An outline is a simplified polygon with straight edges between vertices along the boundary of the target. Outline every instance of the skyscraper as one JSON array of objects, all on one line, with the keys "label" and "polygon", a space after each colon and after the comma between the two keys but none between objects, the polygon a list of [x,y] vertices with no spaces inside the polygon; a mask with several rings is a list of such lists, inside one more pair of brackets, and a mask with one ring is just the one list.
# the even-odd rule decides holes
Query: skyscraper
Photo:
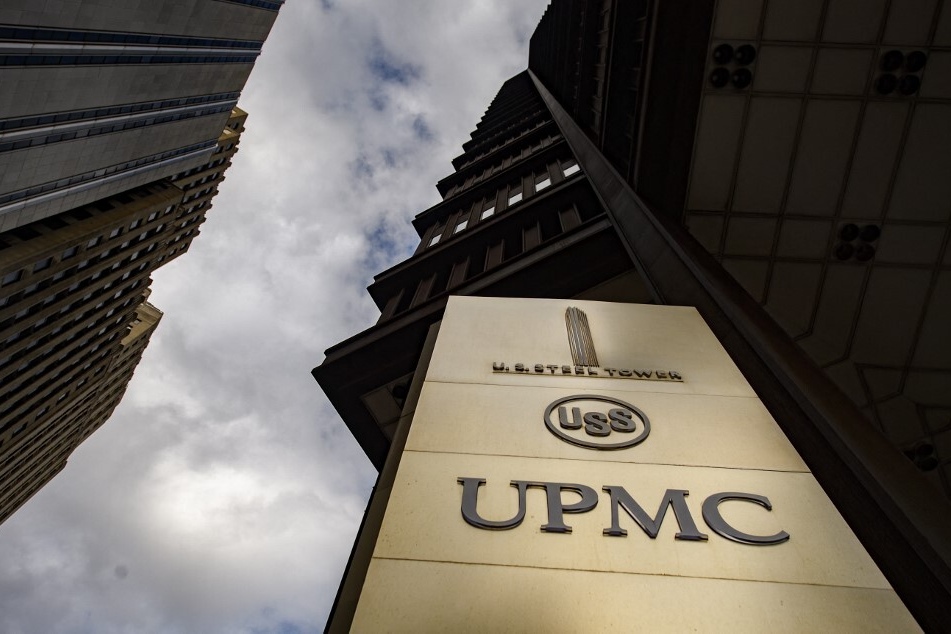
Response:
[{"label": "skyscraper", "polygon": [[0,523],[64,467],[68,454],[108,419],[120,399],[162,314],[147,302],[152,271],[184,253],[196,236],[240,141],[247,114],[235,104],[281,3],[196,0],[186,3],[156,2],[129,10],[123,3],[66,2],[58,5],[8,4],[0,11],[0,79],[7,88],[0,99],[0,307]]},{"label": "skyscraper", "polygon": [[97,2],[78,0],[50,4],[17,0],[0,7],[0,65],[5,86],[0,104],[0,230],[6,230],[191,169],[208,161],[283,2],[245,2],[216,0],[160,1],[131,6],[120,0]]},{"label": "skyscraper", "polygon": [[528,69],[505,83],[453,164],[455,172],[436,185],[445,199],[413,219],[421,243],[413,257],[376,276],[368,290],[383,314],[376,326],[332,347],[314,375],[374,464],[382,470],[337,606],[343,623],[356,600],[399,456],[402,409],[416,374],[425,369],[424,341],[451,295],[567,298],[696,306],[912,612],[926,628],[948,625],[941,609],[951,593],[946,437],[951,437],[946,321],[949,214],[945,196],[951,96],[946,90],[950,5],[932,2],[911,8],[896,4],[699,2],[688,4],[566,0],[552,2],[532,38]]}]

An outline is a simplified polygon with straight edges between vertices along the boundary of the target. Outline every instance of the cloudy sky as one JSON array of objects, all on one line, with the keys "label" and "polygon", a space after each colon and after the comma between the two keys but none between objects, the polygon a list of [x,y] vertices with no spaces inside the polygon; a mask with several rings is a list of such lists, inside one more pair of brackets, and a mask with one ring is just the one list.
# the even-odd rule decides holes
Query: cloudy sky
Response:
[{"label": "cloudy sky", "polygon": [[65,471],[0,528],[0,631],[5,633],[232,632],[293,634],[322,630],[376,474],[308,372],[323,359],[323,349],[372,325],[379,314],[364,290],[374,274],[407,256],[417,244],[409,219],[438,200],[435,182],[452,171],[450,164],[504,79],[526,68],[528,40],[548,0],[333,0],[287,0],[239,103],[251,113],[239,152],[199,238],[186,256],[156,272],[151,301],[166,313],[114,417],[73,455]]}]

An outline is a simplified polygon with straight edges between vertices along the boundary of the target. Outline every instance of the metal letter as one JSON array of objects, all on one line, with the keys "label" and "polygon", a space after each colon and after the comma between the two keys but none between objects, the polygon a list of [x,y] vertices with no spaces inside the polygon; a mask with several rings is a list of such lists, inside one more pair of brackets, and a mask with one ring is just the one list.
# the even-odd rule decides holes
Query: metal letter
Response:
[{"label": "metal letter", "polygon": [[[537,482],[527,482],[517,481],[521,491],[522,485],[532,488],[544,488],[547,494],[548,516],[548,523],[541,526],[542,532],[565,533],[572,533],[572,528],[564,523],[563,513],[581,513],[591,511],[598,504],[598,496],[596,491],[586,485],[567,483]],[[574,504],[564,505],[561,496],[561,492],[566,490],[574,492],[580,495],[581,499]]]},{"label": "metal letter", "polygon": [[608,415],[611,422],[610,425],[613,430],[618,432],[627,433],[635,431],[636,425],[633,419],[631,412],[623,409],[615,408],[609,411]]},{"label": "metal letter", "polygon": [[704,520],[711,530],[725,538],[739,543],[753,545],[771,545],[783,543],[789,539],[789,533],[782,531],[770,536],[755,536],[737,530],[725,521],[719,511],[719,503],[728,500],[738,500],[755,503],[771,511],[772,506],[769,500],[764,496],[753,494],[737,492],[721,492],[709,496],[702,505],[702,514]]},{"label": "metal letter", "polygon": [[478,528],[492,530],[506,530],[514,528],[521,524],[524,519],[526,504],[526,488],[529,483],[513,481],[509,484],[517,487],[519,500],[517,513],[510,520],[496,521],[486,520],[480,516],[477,510],[478,488],[487,481],[483,478],[470,478],[460,477],[456,480],[463,485],[463,492],[461,508],[462,516],[467,523]]},{"label": "metal letter", "polygon": [[560,426],[565,429],[580,429],[582,425],[582,420],[580,408],[576,407],[572,407],[572,421],[568,421],[566,408],[563,406],[558,407]]},{"label": "metal letter", "polygon": [[584,415],[585,429],[586,434],[597,437],[606,437],[610,435],[611,429],[608,423],[607,416],[599,412],[586,412]]},{"label": "metal letter", "polygon": [[603,535],[616,536],[627,536],[627,531],[619,526],[619,507],[623,508],[631,518],[635,520],[649,537],[656,538],[665,516],[668,505],[672,506],[680,529],[675,535],[675,540],[704,541],[708,539],[707,534],[700,533],[691,515],[684,499],[689,492],[685,490],[666,490],[655,518],[651,519],[642,508],[627,492],[622,486],[604,486],[603,490],[609,493],[611,497],[611,506],[612,526],[603,530]]}]

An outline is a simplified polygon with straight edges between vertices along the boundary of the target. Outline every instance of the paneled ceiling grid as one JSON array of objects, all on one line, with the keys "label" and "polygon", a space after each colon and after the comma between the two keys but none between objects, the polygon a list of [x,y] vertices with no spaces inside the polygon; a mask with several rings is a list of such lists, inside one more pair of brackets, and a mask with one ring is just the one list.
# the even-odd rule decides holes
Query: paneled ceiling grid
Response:
[{"label": "paneled ceiling grid", "polygon": [[715,17],[684,218],[693,234],[859,406],[886,435],[951,496],[951,362],[951,248],[948,241],[951,212],[951,0],[842,0],[719,0]]}]

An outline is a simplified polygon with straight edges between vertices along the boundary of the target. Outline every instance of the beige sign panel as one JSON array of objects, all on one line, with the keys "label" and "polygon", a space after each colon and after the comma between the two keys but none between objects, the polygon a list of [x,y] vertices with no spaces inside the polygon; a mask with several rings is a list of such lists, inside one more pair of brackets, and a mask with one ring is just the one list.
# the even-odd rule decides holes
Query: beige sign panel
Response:
[{"label": "beige sign panel", "polygon": [[539,631],[659,630],[804,631],[839,629],[862,631],[915,631],[914,621],[698,314],[689,308],[551,300],[452,298],[441,326],[356,613],[354,630],[446,631]]}]

